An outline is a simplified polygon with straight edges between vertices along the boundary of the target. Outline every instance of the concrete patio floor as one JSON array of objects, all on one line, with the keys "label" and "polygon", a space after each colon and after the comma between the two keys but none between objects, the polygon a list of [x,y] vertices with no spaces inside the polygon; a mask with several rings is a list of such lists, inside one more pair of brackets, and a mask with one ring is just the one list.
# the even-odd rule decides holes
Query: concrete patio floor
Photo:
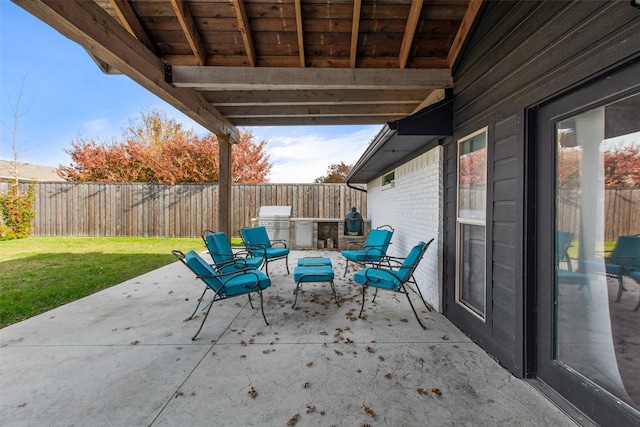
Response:
[{"label": "concrete patio floor", "polygon": [[404,296],[382,291],[372,305],[369,292],[363,320],[357,318],[361,297],[349,274],[342,280],[344,264],[338,252],[293,251],[289,260],[291,271],[299,256],[331,256],[341,305],[336,305],[328,283],[304,284],[305,292],[292,310],[294,282],[281,260],[269,265],[273,285],[264,292],[267,327],[257,306],[252,310],[245,296],[217,302],[196,342],[191,340],[201,320],[182,321],[192,312],[204,286],[181,264],[177,262],[62,307],[0,330],[0,424],[4,426],[290,426],[461,426],[572,426],[576,424],[527,382],[514,377],[437,312],[429,313],[414,295],[417,309],[428,329],[421,330]]}]

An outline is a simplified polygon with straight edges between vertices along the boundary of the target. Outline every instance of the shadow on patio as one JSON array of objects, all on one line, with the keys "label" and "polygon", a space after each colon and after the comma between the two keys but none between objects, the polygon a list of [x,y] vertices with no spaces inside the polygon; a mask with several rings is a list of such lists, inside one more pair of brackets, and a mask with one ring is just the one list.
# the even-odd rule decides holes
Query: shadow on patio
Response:
[{"label": "shadow on patio", "polygon": [[285,275],[284,261],[274,263],[270,272],[273,285],[265,291],[265,312],[271,326],[265,325],[258,307],[252,310],[244,296],[216,303],[197,341],[190,341],[202,316],[188,322],[182,321],[191,313],[202,290],[202,282],[178,262],[93,295],[1,330],[1,413],[2,425],[76,425],[161,426],[336,425],[340,426],[553,425],[576,425],[528,383],[512,376],[438,313],[428,313],[419,302],[416,306],[428,329],[424,332],[417,323],[404,296],[396,299],[392,292],[380,292],[374,305],[369,292],[363,320],[356,318],[360,307],[360,288],[351,281],[352,273],[343,279],[344,262],[339,252],[291,251],[290,266],[296,265],[298,256],[331,256],[341,308],[336,305],[328,283],[306,284],[294,310],[292,306],[294,285],[292,275]]}]

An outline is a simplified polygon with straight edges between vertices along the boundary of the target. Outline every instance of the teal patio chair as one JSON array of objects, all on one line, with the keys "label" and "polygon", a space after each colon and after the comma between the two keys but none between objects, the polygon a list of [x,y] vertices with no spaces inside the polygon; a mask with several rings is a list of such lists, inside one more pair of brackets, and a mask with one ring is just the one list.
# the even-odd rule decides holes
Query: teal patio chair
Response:
[{"label": "teal patio chair", "polygon": [[255,257],[250,256],[249,251],[233,251],[225,232],[214,232],[210,230],[204,230],[202,234],[202,238],[212,258],[216,269],[220,272],[225,272],[234,271],[242,269],[259,269],[264,262],[264,258],[259,256]]},{"label": "teal patio chair", "polygon": [[607,276],[618,280],[618,293],[615,301],[619,302],[622,296],[622,292],[626,290],[624,286],[623,277],[629,276],[635,272],[640,270],[640,235],[626,235],[624,236],[619,236],[612,252],[605,260],[605,268]]},{"label": "teal patio chair", "polygon": [[[636,281],[640,286],[640,270],[636,270],[629,273],[629,277]],[[638,311],[640,308],[640,297],[639,300],[634,310],[634,311]]]},{"label": "teal patio chair", "polygon": [[409,296],[409,290],[412,290],[409,284],[414,284],[423,303],[428,310],[432,312],[432,308],[426,303],[416,282],[413,274],[428,248],[435,239],[431,239],[428,243],[420,242],[415,246],[411,250],[406,258],[392,257],[388,257],[391,263],[396,264],[390,268],[372,267],[366,267],[355,274],[354,279],[355,282],[363,285],[363,296],[361,310],[358,317],[361,317],[364,308],[366,291],[367,287],[376,287],[376,292],[372,300],[374,303],[378,289],[389,290],[398,293],[402,293],[406,295],[412,310],[418,322],[423,329],[427,329],[421,321]]},{"label": "teal patio chair", "polygon": [[567,270],[572,271],[572,266],[570,257],[568,251],[573,239],[573,234],[569,232],[563,231],[556,231],[556,264],[558,268],[560,263],[565,263],[567,267]]},{"label": "teal patio chair", "polygon": [[271,281],[265,274],[258,270],[253,269],[239,270],[223,273],[215,270],[199,255],[193,250],[189,251],[185,254],[178,250],[173,250],[172,254],[196,275],[197,279],[202,280],[205,284],[205,289],[202,294],[194,311],[186,320],[191,320],[198,310],[207,291],[212,290],[214,294],[210,303],[202,309],[207,310],[198,330],[191,340],[195,340],[202,328],[210,312],[214,302],[225,299],[247,294],[252,308],[251,293],[258,293],[260,300],[261,311],[266,324],[269,325],[264,312],[262,291],[271,285]]},{"label": "teal patio chair", "polygon": [[279,260],[284,258],[287,270],[287,274],[290,274],[288,264],[288,256],[291,250],[286,247],[286,243],[282,240],[270,240],[266,229],[263,225],[256,227],[245,227],[240,230],[240,234],[247,250],[255,257],[263,257],[265,261],[264,263],[265,271],[268,277],[268,264],[273,261]]},{"label": "teal patio chair", "polygon": [[349,261],[357,263],[363,266],[370,265],[374,265],[380,263],[384,258],[393,235],[394,229],[386,224],[375,229],[371,230],[369,235],[364,245],[361,249],[351,249],[352,245],[348,246],[347,249],[342,251],[341,254],[346,260],[345,270],[343,276],[346,276],[348,269]]}]

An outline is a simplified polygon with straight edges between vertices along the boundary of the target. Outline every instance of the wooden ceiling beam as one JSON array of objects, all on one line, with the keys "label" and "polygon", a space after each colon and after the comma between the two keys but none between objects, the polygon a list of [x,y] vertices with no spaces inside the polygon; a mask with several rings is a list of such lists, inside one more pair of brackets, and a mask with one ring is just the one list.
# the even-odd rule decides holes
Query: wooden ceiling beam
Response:
[{"label": "wooden ceiling beam", "polygon": [[405,115],[388,115],[386,116],[326,116],[284,117],[267,117],[235,118],[232,121],[239,127],[268,126],[320,126],[349,125],[382,125],[388,122],[398,120],[407,116]]},{"label": "wooden ceiling beam", "polygon": [[330,116],[334,115],[355,117],[360,116],[367,116],[410,115],[415,107],[415,104],[401,104],[397,105],[383,104],[373,104],[349,105],[342,104],[326,105],[317,105],[313,106],[305,105],[253,106],[243,106],[235,107],[227,106],[220,108],[220,111],[232,121],[236,118],[281,117],[309,117]]},{"label": "wooden ceiling beam", "polygon": [[247,57],[248,64],[251,68],[256,66],[256,57],[255,46],[244,2],[244,0],[233,0],[234,7],[236,12],[238,23],[238,27],[242,37]]},{"label": "wooden ceiling beam", "polygon": [[173,66],[172,70],[173,84],[177,87],[193,88],[197,90],[279,90],[378,89],[413,89],[420,90],[453,87],[453,81],[450,69],[384,69],[316,68],[312,69],[290,68],[191,67],[187,66]]},{"label": "wooden ceiling beam", "polygon": [[470,0],[467,10],[464,16],[455,38],[449,51],[447,58],[447,67],[452,69],[465,41],[470,31],[474,21],[482,5],[482,0]]},{"label": "wooden ceiling beam", "polygon": [[171,0],[171,4],[173,8],[189,44],[197,61],[197,65],[206,65],[207,54],[205,45],[202,41],[187,5],[184,0]]},{"label": "wooden ceiling beam", "polygon": [[351,38],[350,53],[350,68],[356,68],[357,50],[359,34],[360,17],[361,9],[361,0],[354,0],[354,6],[352,22]]},{"label": "wooden ceiling beam", "polygon": [[40,19],[65,36],[81,45],[89,52],[128,76],[145,88],[170,104],[216,135],[229,135],[232,141],[239,141],[239,131],[232,123],[206,101],[202,95],[191,89],[173,87],[165,81],[165,70],[163,62],[151,51],[134,37],[122,26],[114,24],[114,19],[103,9],[93,1],[73,0],[13,0],[16,4]]},{"label": "wooden ceiling beam", "polygon": [[258,91],[251,90],[239,91],[203,91],[203,95],[208,102],[217,107],[222,106],[240,106],[291,105],[317,105],[344,104],[349,105],[370,103],[385,104],[411,104],[418,105],[430,94],[432,90],[424,90],[420,91],[412,89],[406,90],[370,90],[353,89],[349,90],[327,90],[297,91],[293,90],[285,91],[280,90]]},{"label": "wooden ceiling beam", "polygon": [[408,58],[415,35],[418,21],[422,10],[423,0],[413,0],[411,6],[402,42],[399,57],[399,67],[403,69],[406,67]]},{"label": "wooden ceiling beam", "polygon": [[296,27],[299,53],[300,67],[304,68],[306,66],[305,59],[304,37],[302,21],[302,13],[301,0],[295,0]]},{"label": "wooden ceiling beam", "polygon": [[155,48],[148,35],[137,16],[133,10],[128,0],[109,0],[115,12],[125,29],[148,48],[148,49],[157,54],[157,50]]}]

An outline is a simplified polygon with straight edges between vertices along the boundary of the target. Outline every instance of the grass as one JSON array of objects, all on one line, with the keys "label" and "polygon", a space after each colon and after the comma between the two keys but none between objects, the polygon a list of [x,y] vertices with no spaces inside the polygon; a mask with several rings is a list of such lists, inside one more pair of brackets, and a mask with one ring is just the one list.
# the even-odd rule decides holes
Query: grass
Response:
[{"label": "grass", "polygon": [[175,261],[171,249],[179,249],[185,252],[190,249],[205,250],[201,238],[185,239],[159,238],[111,238],[77,237],[30,237],[25,239],[0,241],[0,328],[44,312],[112,286]]},{"label": "grass", "polygon": [[[579,244],[574,241],[569,247],[567,252],[572,259],[579,259]],[[603,244],[604,252],[606,256],[612,251],[615,245],[616,241],[605,241]]]}]

